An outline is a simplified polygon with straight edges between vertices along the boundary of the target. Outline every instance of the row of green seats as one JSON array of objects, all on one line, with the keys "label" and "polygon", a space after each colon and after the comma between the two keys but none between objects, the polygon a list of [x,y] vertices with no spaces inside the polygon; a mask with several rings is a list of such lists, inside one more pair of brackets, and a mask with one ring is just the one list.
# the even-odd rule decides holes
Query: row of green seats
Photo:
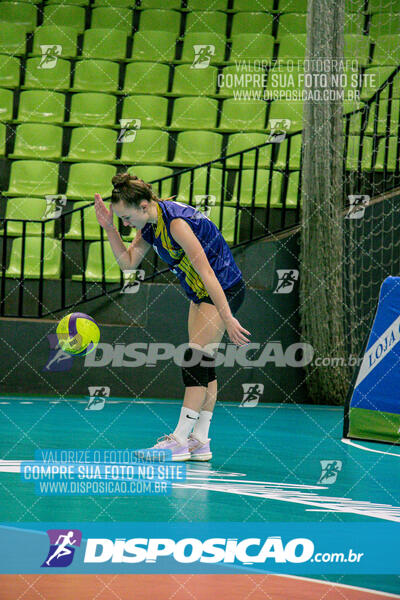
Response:
[{"label": "row of green seats", "polygon": [[[232,8],[228,9],[228,0],[213,0],[211,4],[204,3],[204,0],[188,0],[182,4],[181,0],[94,0],[94,8],[103,7],[134,8],[142,10],[148,9],[193,10],[214,11],[253,12],[260,11],[284,13],[289,12],[307,12],[308,0],[281,0],[277,3],[272,0],[234,0]],[[400,0],[369,0],[366,11],[370,13],[379,12],[394,12],[400,9]],[[57,5],[65,6],[73,5],[85,7],[89,6],[91,0],[46,0],[46,6]],[[347,12],[362,12],[365,7],[365,0],[347,0],[346,5]],[[7,7],[7,19],[15,22],[24,17],[24,9]],[[15,3],[3,2],[8,5]],[[38,0],[32,4],[39,3]]]},{"label": "row of green seats", "polygon": [[[225,61],[226,47],[226,39],[219,36],[210,38],[210,33],[201,32],[197,33],[188,33],[183,40],[182,56],[176,62],[193,63],[197,55],[195,50],[198,45],[209,49],[207,61],[213,65],[245,60],[271,62],[275,54],[281,64],[304,60],[306,51],[306,33],[288,34],[281,37],[275,51],[275,38],[268,34],[240,33],[233,35],[230,46],[229,57]],[[134,35],[131,56],[127,57],[126,61],[148,61],[169,63],[176,60],[176,37],[165,31],[139,31]],[[126,38],[117,31],[108,29],[94,29],[83,36],[90,41],[84,48],[84,58],[124,60],[126,56]],[[359,34],[345,34],[345,58],[357,60],[360,66],[365,66],[369,63],[370,43],[369,37]],[[60,63],[59,71],[68,69],[65,57],[76,55],[76,46],[68,31],[64,32],[64,37],[59,33],[53,30],[52,36],[44,36],[46,42],[52,44],[57,43],[62,46],[60,55],[64,60],[58,58],[57,63],[50,69],[38,69],[43,71],[56,71]],[[390,64],[394,58],[385,54],[396,50],[396,36],[385,35],[377,38],[374,61],[378,64]],[[4,40],[3,51],[8,52],[13,49],[22,49],[21,42],[16,42],[14,36],[10,39],[7,33]],[[39,68],[41,58],[29,58],[27,62],[27,70]],[[69,87],[68,76],[62,87]],[[39,48],[35,47],[36,53],[40,53]],[[3,60],[6,64],[11,59]],[[114,68],[119,67],[116,62]],[[61,40],[65,41],[64,47]]]},{"label": "row of green seats", "polygon": [[[123,59],[127,57],[127,38],[132,31],[103,25],[107,20],[99,26],[93,26],[83,32],[82,56],[86,57]],[[78,35],[80,31],[70,25],[57,24],[55,25],[42,25],[34,29],[32,55],[42,54],[41,45],[61,45],[61,57],[75,57],[78,52]],[[219,37],[219,42],[224,41],[227,24],[227,17],[225,13],[196,11],[188,15],[185,30],[185,40],[190,39],[191,35],[201,33]],[[168,32],[177,38],[180,33],[180,13],[163,10],[158,11],[148,10],[142,13],[138,30],[143,33],[149,31],[152,36],[154,31]],[[274,18],[272,14],[260,13],[246,13],[234,15],[229,38],[233,38],[245,31],[255,35],[264,34],[273,35]],[[11,54],[26,54],[26,26],[22,24],[14,24],[12,30],[4,28],[0,36],[0,52]],[[280,17],[277,38],[282,39],[288,34],[306,34],[306,14],[285,14]],[[345,17],[345,34],[363,34],[364,15],[352,13]],[[374,23],[374,31],[381,36],[381,32]],[[397,33],[397,26],[393,25],[391,33]]]},{"label": "row of green seats", "polygon": [[[24,124],[18,127],[14,152],[8,155],[11,158],[37,158],[59,160],[66,162],[92,161],[122,163],[172,164],[176,166],[196,166],[217,159],[221,156],[223,135],[210,131],[185,131],[178,134],[176,147],[170,160],[168,159],[170,136],[167,131],[147,129],[141,129],[133,133],[135,139],[123,143],[120,160],[115,160],[118,132],[111,129],[83,127],[75,128],[72,132],[70,148],[67,156],[61,158],[61,144],[62,128],[50,125]],[[265,143],[267,139],[264,133],[237,133],[228,136],[227,155],[240,152]],[[260,149],[258,167],[266,167],[270,164],[271,145]],[[243,166],[254,167],[255,150],[243,154]],[[239,157],[227,158],[227,166],[239,165]],[[20,137],[18,131],[22,132]]]},{"label": "row of green seats", "polygon": [[[238,101],[234,99],[226,99],[223,103],[218,131],[270,131],[270,119],[289,119],[287,132],[301,131],[302,127],[303,111],[303,102],[274,101],[270,104],[269,117],[266,123],[267,103],[260,101]],[[47,153],[46,146],[50,143],[56,153],[55,156],[60,156],[60,149],[62,130],[59,125],[49,125],[50,121],[63,125],[64,106],[57,104],[57,93],[49,94],[42,105],[35,104],[45,92],[23,92],[21,96],[17,121],[23,121],[16,129],[16,144],[22,151],[25,138],[29,147],[34,137],[39,136],[43,152]],[[207,129],[216,129],[219,110],[217,100],[205,97],[181,97],[174,100],[171,122],[169,126],[172,130]],[[106,94],[88,94],[73,95],[68,125],[116,126],[116,99]],[[124,98],[121,119],[132,120],[137,119],[139,128],[165,128],[167,123],[168,99],[158,96],[137,95]],[[0,113],[2,121],[11,120],[11,105],[2,102],[13,99],[8,96],[9,90],[0,90]],[[71,147],[76,145],[75,138],[79,133],[76,127],[72,133]],[[87,129],[88,134],[96,135],[95,131]],[[104,139],[115,139],[106,135]]]}]

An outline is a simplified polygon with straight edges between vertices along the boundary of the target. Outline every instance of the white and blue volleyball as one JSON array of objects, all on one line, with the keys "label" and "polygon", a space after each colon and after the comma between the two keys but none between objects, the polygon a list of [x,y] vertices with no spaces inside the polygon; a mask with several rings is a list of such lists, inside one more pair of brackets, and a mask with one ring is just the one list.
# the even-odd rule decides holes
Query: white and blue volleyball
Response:
[{"label": "white and blue volleyball", "polygon": [[95,350],[100,338],[100,330],[95,320],[87,314],[76,312],[67,315],[61,319],[57,326],[56,333],[58,338],[59,346],[64,352],[74,356],[84,356]]}]

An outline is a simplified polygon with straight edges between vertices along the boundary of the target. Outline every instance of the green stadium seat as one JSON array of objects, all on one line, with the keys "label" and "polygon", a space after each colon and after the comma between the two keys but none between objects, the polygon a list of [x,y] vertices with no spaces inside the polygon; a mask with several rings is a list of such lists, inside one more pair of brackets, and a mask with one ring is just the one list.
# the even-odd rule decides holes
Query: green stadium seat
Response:
[{"label": "green stadium seat", "polygon": [[307,40],[307,34],[288,34],[280,37],[278,60],[281,64],[294,61],[293,62],[295,66],[298,61],[303,61],[305,57]]},{"label": "green stadium seat", "polygon": [[[38,237],[25,236],[24,275],[24,279],[40,279],[41,255],[41,239]],[[44,244],[43,275],[44,279],[60,279],[61,250],[61,242],[49,237],[44,237]],[[21,274],[22,242],[22,238],[18,237],[13,240],[11,251],[10,264],[6,271],[6,278],[19,278]]]},{"label": "green stadium seat", "polygon": [[285,122],[284,130],[289,133],[300,131],[303,129],[303,101],[294,101],[276,100],[271,103],[268,125],[268,130],[274,129],[276,127],[272,127],[271,120],[279,120],[283,119],[290,122],[287,127]]},{"label": "green stadium seat", "polygon": [[49,5],[44,7],[43,12],[43,25],[48,26],[71,27],[81,33],[85,27],[85,7],[63,4],[58,4],[56,5]]},{"label": "green stadium seat", "polygon": [[223,11],[227,9],[227,0],[213,0],[208,4],[203,2],[205,0],[187,0],[187,9],[194,11],[202,10],[206,11],[211,10],[218,10]]},{"label": "green stadium seat", "polygon": [[[374,169],[376,171],[384,171],[386,165],[386,171],[394,172],[396,169],[397,154],[399,150],[399,146],[397,137],[392,137],[388,138],[381,138],[379,141],[377,155],[375,164]],[[385,162],[385,153],[386,145],[388,145],[388,156]]]},{"label": "green stadium seat", "polygon": [[400,12],[400,0],[368,0],[368,13],[395,13]]},{"label": "green stadium seat", "polygon": [[[192,205],[196,207],[198,200],[199,204],[204,198],[207,182],[207,168],[201,168],[193,170],[192,195]],[[211,167],[210,172],[209,187],[208,194],[214,196],[216,202],[220,202],[222,196],[225,192],[225,185],[223,188],[222,184],[223,170],[215,167]],[[179,185],[176,201],[185,203],[189,203],[190,201],[191,172],[185,172],[180,174],[178,179]]]},{"label": "green stadium seat", "polygon": [[94,163],[78,163],[71,165],[69,175],[66,193],[68,200],[85,199],[94,200],[94,193],[98,193],[104,198],[111,196],[112,186],[111,181],[116,172],[115,166],[106,164]]},{"label": "green stadium seat", "polygon": [[53,124],[59,124],[64,122],[64,112],[65,98],[64,94],[47,90],[27,90],[21,92],[19,99],[18,110],[18,120],[22,121],[37,122]]},{"label": "green stadium seat", "polygon": [[[293,171],[289,173],[286,194],[286,202],[285,204],[287,208],[296,208],[298,203],[299,183],[300,171]],[[301,196],[299,200],[301,203]]]},{"label": "green stadium seat", "polygon": [[0,89],[0,121],[7,121],[12,120],[13,116],[13,91],[6,89]]},{"label": "green stadium seat", "polygon": [[35,31],[33,42],[33,49],[32,53],[36,55],[42,55],[41,45],[62,45],[62,50],[60,56],[64,57],[75,57],[77,53],[77,43],[78,31],[72,27],[52,25],[38,27]]},{"label": "green stadium seat", "polygon": [[94,4],[96,8],[101,6],[112,7],[120,7],[139,8],[135,6],[136,2],[136,0],[94,0]]},{"label": "green stadium seat", "polygon": [[125,163],[162,163],[167,161],[168,157],[168,148],[169,136],[167,132],[159,130],[149,129],[139,129],[133,142],[123,144],[121,156],[121,161]]},{"label": "green stadium seat", "polygon": [[192,69],[190,65],[184,64],[175,67],[172,90],[173,94],[182,95],[209,96],[216,93],[217,79],[218,72],[217,67],[210,66],[205,69]]},{"label": "green stadium seat", "polygon": [[[108,242],[95,241],[90,243],[89,248],[85,274],[86,281],[95,282],[102,282],[102,263],[101,244],[103,244],[104,254],[104,267],[105,281],[109,283],[115,283],[120,282],[121,274],[121,270],[114,256],[111,246]],[[72,280],[78,281],[82,281],[82,274],[72,274]]]},{"label": "green stadium seat", "polygon": [[75,69],[73,83],[73,87],[74,91],[92,91],[97,92],[100,90],[103,92],[112,92],[117,91],[119,78],[119,67],[118,63],[110,61],[97,59],[88,59],[79,61],[75,65]]},{"label": "green stadium seat", "polygon": [[[375,67],[370,67],[364,70],[363,84],[361,94],[361,101],[368,101],[386,81],[389,77],[394,72],[395,68],[394,66],[390,67],[379,66]],[[392,97],[396,98],[400,97],[400,76],[394,76],[393,83]],[[389,89],[388,86],[381,92],[380,97],[383,98],[387,98]]]},{"label": "green stadium seat", "polygon": [[142,10],[140,14],[139,30],[143,32],[146,31],[167,31],[174,35],[178,38],[180,31],[181,14],[175,10],[152,9],[149,10]]},{"label": "green stadium seat", "polygon": [[[236,212],[236,208],[230,206],[224,205],[223,210],[223,215],[221,232],[225,240],[229,244],[233,244],[235,240],[234,237],[235,232]],[[208,215],[212,222],[219,228],[221,209],[223,208],[219,205],[210,206]],[[239,211],[237,222],[237,229],[238,235],[240,230],[241,216],[241,211]]]},{"label": "green stadium seat", "polygon": [[[291,136],[290,147],[290,153],[288,163],[288,168],[291,170],[296,170],[300,169],[301,159],[302,135],[295,135]],[[286,138],[279,144],[278,157],[275,163],[275,167],[281,169],[286,169],[287,158],[288,138]]]},{"label": "green stadium seat", "polygon": [[184,62],[188,62],[193,63],[195,59],[195,46],[202,45],[207,47],[214,46],[213,53],[210,58],[210,64],[220,63],[224,61],[225,49],[225,37],[215,35],[211,37],[209,32],[199,32],[189,33],[191,32],[185,34],[183,44],[183,49],[181,59]]},{"label": "green stadium seat", "polygon": [[266,108],[266,103],[263,101],[239,101],[235,99],[228,99],[223,102],[222,113],[219,129],[225,131],[260,131],[265,130]]},{"label": "green stadium seat", "polygon": [[170,127],[182,130],[189,129],[212,129],[216,127],[218,105],[217,101],[206,97],[185,97],[181,98],[177,98],[174,103],[172,119]]},{"label": "green stadium seat", "polygon": [[119,29],[102,29],[90,29],[85,31],[82,52],[82,57],[87,58],[120,59],[124,59],[126,56],[127,44],[127,35]]},{"label": "green stadium seat", "polygon": [[265,34],[270,35],[272,34],[273,20],[274,20],[273,15],[263,12],[247,12],[243,13],[238,13],[233,16],[231,35],[233,37],[244,32],[255,34]]},{"label": "green stadium seat", "polygon": [[344,34],[344,58],[350,60],[357,60],[358,66],[361,67],[367,67],[369,60],[369,55],[370,41],[368,37],[360,34]]},{"label": "green stadium seat", "polygon": [[287,13],[285,14],[281,14],[279,18],[278,35],[278,39],[279,39],[286,35],[291,34],[305,34],[307,30],[306,27],[306,13]]},{"label": "green stadium seat", "polygon": [[345,9],[347,13],[360,13],[364,12],[364,7],[365,1],[363,0],[347,0],[346,7]]},{"label": "green stadium seat", "polygon": [[26,26],[23,24],[18,24],[14,23],[12,27],[6,26],[0,27],[0,51],[2,54],[19,55],[25,54],[26,48]]},{"label": "green stadium seat", "polygon": [[75,127],[72,132],[70,146],[67,158],[68,160],[81,161],[87,160],[93,162],[106,162],[115,160],[117,138],[118,132],[115,130],[97,127]]},{"label": "green stadium seat", "polygon": [[[377,135],[386,135],[386,125],[388,113],[388,100],[381,100],[379,104],[379,109],[377,117]],[[391,105],[391,110],[389,126],[389,135],[395,136],[398,132],[399,123],[400,99],[393,99]],[[372,103],[367,126],[365,134],[373,135],[374,131],[375,118],[377,105],[376,103]]]},{"label": "green stadium seat", "polygon": [[160,64],[153,62],[136,62],[126,65],[124,88],[124,93],[139,94],[163,94],[167,92],[169,79],[169,69],[168,65]]},{"label": "green stadium seat", "polygon": [[36,88],[52,90],[58,90],[69,89],[70,81],[70,62],[60,57],[53,68],[49,69],[38,68],[42,58],[29,58],[26,62],[25,82],[23,88]]},{"label": "green stadium seat", "polygon": [[263,10],[273,12],[274,0],[234,0],[234,4],[233,6],[235,11],[246,12],[253,12]]},{"label": "green stadium seat", "polygon": [[26,33],[34,30],[37,23],[37,8],[33,3],[21,2],[1,2],[0,22],[4,22],[0,29],[10,27],[5,23],[10,23],[13,25],[24,25]]},{"label": "green stadium seat", "polygon": [[61,157],[62,147],[62,139],[63,131],[61,126],[39,123],[21,123],[16,130],[15,145],[13,153],[8,155],[11,158],[22,158],[31,159],[36,158],[53,159],[57,159]]},{"label": "green stadium seat", "polygon": [[300,95],[304,89],[304,85],[305,77],[303,68],[297,68],[293,66],[288,68],[284,67],[278,67],[274,68],[269,71],[265,97],[268,100],[283,98],[283,94],[287,95],[288,98],[291,102],[294,97],[300,97]]},{"label": "green stadium seat", "polygon": [[[138,164],[127,169],[128,172],[135,175],[144,181],[149,183],[156,180],[173,174],[173,169],[156,165],[140,165]],[[161,196],[159,190],[159,185],[153,182],[152,186],[154,191],[159,197],[167,197],[171,196],[172,190],[172,185],[173,177],[162,182],[161,191]]]},{"label": "green stadium seat", "polygon": [[202,10],[200,11],[195,11],[187,13],[187,18],[185,32],[187,34],[189,33],[206,32],[216,35],[225,36],[227,23],[227,15],[220,11],[213,10],[207,11]]},{"label": "green stadium seat", "polygon": [[[254,207],[267,207],[268,194],[270,183],[270,171],[266,169],[258,169],[256,183]],[[240,206],[245,206],[247,207],[252,205],[252,200],[254,176],[254,169],[242,169],[240,192]],[[280,205],[281,189],[283,176],[279,171],[272,171],[270,202],[270,206]],[[238,198],[239,184],[239,172],[236,172],[232,200],[235,204]]]},{"label": "green stadium seat", "polygon": [[[363,110],[359,110],[353,114],[349,116],[349,134],[360,134],[362,123]],[[344,101],[343,106],[343,113],[346,114],[350,113],[358,109],[365,107],[362,103],[351,101]],[[345,134],[346,130],[347,119],[343,117],[343,131]]]},{"label": "green stadium seat", "polygon": [[7,131],[7,127],[4,123],[0,123],[0,156],[5,156],[6,152],[6,147]]},{"label": "green stadium seat", "polygon": [[[97,220],[94,206],[91,206],[83,210],[84,228],[84,232],[85,240],[101,240],[101,228]],[[84,201],[82,202],[75,202],[73,206],[74,211],[71,215],[71,221],[69,229],[65,234],[65,239],[82,239],[81,215],[81,211],[75,209],[87,206],[89,201]],[[115,226],[118,227],[118,219],[114,213],[114,217],[113,221]],[[107,201],[105,204],[108,210],[111,203]]]},{"label": "green stadium seat", "polygon": [[400,35],[400,13],[395,14],[389,13],[378,13],[372,15],[369,28],[369,37],[373,40],[375,40],[384,33],[391,35]]},{"label": "green stadium seat", "polygon": [[[68,0],[68,4],[70,5],[87,6],[90,4],[90,0]],[[46,0],[46,5],[66,4],[65,0]],[[108,2],[111,0],[106,0],[104,1]]]},{"label": "green stadium seat", "polygon": [[[7,205],[5,215],[5,219],[19,219],[28,221],[26,225],[25,234],[29,236],[40,236],[42,228],[41,223],[28,223],[32,221],[42,220],[46,212],[47,205],[46,200],[42,198],[22,197],[15,197],[7,199]],[[17,237],[22,235],[23,231],[23,224],[18,222],[11,221],[7,223],[7,236]],[[44,228],[45,237],[54,237],[55,219],[46,222]],[[3,231],[0,229],[0,235],[3,235]]]},{"label": "green stadium seat", "polygon": [[285,13],[289,12],[302,13],[300,12],[306,13],[307,11],[308,0],[279,0],[279,9],[278,7],[279,12]]},{"label": "green stadium seat", "polygon": [[[182,4],[181,0],[141,0],[139,8],[144,9],[168,9],[172,10],[174,9],[179,10]],[[116,2],[119,0],[112,0]],[[99,1],[101,0],[96,0]]]},{"label": "green stadium seat", "polygon": [[345,13],[345,17],[344,32],[346,34],[351,34],[362,35],[364,27],[365,17],[363,14],[354,12],[352,13]]},{"label": "green stadium seat", "polygon": [[[248,100],[263,98],[263,87],[266,79],[266,75],[264,71],[256,68],[247,68],[244,70],[238,70],[236,66],[229,66],[222,69],[221,76],[218,76],[219,92],[219,96],[224,97],[230,97],[234,96]],[[247,75],[251,75],[250,79]]]},{"label": "green stadium seat", "polygon": [[[348,135],[348,142],[346,164],[346,169],[350,171],[358,171],[358,160],[361,137],[360,136],[354,135]],[[364,135],[362,145],[361,166],[361,170],[370,170],[371,166],[373,145],[373,138]]]},{"label": "green stadium seat", "polygon": [[186,131],[178,134],[177,144],[173,161],[174,165],[191,166],[196,166],[211,161],[220,157],[221,153],[222,136],[217,133],[206,131]]},{"label": "green stadium seat", "polygon": [[133,12],[130,8],[115,6],[102,6],[100,7],[96,7],[92,9],[91,26],[93,28],[104,28],[105,24],[110,29],[124,31],[129,35],[131,34],[133,21]]},{"label": "green stadium seat", "polygon": [[165,127],[167,122],[168,100],[165,98],[158,96],[136,95],[134,96],[125,96],[122,113],[122,118],[127,119],[140,119],[141,123],[141,128],[148,128]]},{"label": "green stadium seat", "polygon": [[110,126],[115,125],[116,115],[116,98],[110,94],[100,93],[89,93],[77,93],[72,95],[70,112],[69,117],[69,123],[72,124],[104,126]]},{"label": "green stadium seat", "polygon": [[[264,144],[267,140],[266,134],[258,133],[240,133],[230,135],[226,152],[226,156],[234,153],[244,151],[259,145]],[[268,168],[271,163],[271,153],[272,143],[259,149],[258,160],[258,168]],[[242,166],[244,169],[249,168],[254,168],[256,159],[256,151],[252,150],[243,154]],[[238,168],[240,164],[240,154],[226,160],[226,166],[230,168]]]},{"label": "green stadium seat", "polygon": [[4,57],[4,60],[0,60],[0,87],[15,88],[19,86],[20,76],[20,64],[19,59],[11,56],[7,56],[9,57]]},{"label": "green stadium seat", "polygon": [[51,162],[40,160],[21,160],[11,162],[10,181],[8,190],[3,193],[7,196],[31,196],[40,197],[57,194],[58,188],[58,165]]},{"label": "green stadium seat", "polygon": [[232,44],[230,57],[230,61],[239,60],[255,60],[268,61],[273,58],[274,39],[271,35],[265,34],[242,33],[232,36]]},{"label": "green stadium seat", "polygon": [[169,62],[174,60],[175,56],[175,51],[176,41],[175,36],[169,32],[161,31],[148,31],[143,32],[139,31],[134,35],[132,55],[131,58],[140,61]]},{"label": "green stadium seat", "polygon": [[400,54],[399,35],[381,35],[375,39],[375,45],[372,63],[374,65],[389,65],[398,66],[400,63]]}]

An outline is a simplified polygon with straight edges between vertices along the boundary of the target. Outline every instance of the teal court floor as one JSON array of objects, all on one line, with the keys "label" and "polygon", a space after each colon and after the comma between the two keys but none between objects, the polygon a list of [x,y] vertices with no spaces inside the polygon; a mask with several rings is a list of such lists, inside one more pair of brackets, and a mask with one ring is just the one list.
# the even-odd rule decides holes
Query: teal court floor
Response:
[{"label": "teal court floor", "polygon": [[[34,451],[40,449],[132,449],[152,446],[160,436],[174,430],[181,402],[152,399],[140,401],[109,398],[101,411],[85,410],[87,399],[26,398],[2,396],[0,400],[0,522],[62,521],[69,522],[151,521],[210,522],[317,522],[400,522],[400,447],[377,443],[355,442],[346,443],[342,440],[343,408],[330,406],[260,404],[253,408],[239,407],[239,403],[221,403],[217,405],[211,428],[213,458],[210,463],[186,462],[187,481],[175,484],[169,496],[92,497],[84,496],[36,496],[33,483],[22,482],[19,472],[19,460],[34,460]],[[330,580],[400,594],[400,569],[398,575],[329,576]],[[326,471],[327,463],[334,464],[334,469]]]}]

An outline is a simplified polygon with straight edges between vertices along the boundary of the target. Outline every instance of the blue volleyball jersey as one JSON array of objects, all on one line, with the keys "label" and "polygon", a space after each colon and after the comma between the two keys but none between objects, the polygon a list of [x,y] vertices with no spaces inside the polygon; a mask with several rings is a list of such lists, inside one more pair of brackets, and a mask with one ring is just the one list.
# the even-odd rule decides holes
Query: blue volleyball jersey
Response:
[{"label": "blue volleyball jersey", "polygon": [[200,302],[202,298],[208,295],[205,285],[182,248],[173,238],[170,231],[170,224],[173,219],[178,218],[184,219],[189,225],[201,244],[211,266],[222,288],[226,289],[234,285],[242,278],[242,274],[235,262],[229,247],[216,225],[202,212],[188,205],[168,200],[164,200],[157,203],[158,220],[157,224],[148,223],[142,228],[141,233],[144,240],[151,244],[162,260],[167,263],[171,271],[176,274],[188,297],[196,303]]}]

